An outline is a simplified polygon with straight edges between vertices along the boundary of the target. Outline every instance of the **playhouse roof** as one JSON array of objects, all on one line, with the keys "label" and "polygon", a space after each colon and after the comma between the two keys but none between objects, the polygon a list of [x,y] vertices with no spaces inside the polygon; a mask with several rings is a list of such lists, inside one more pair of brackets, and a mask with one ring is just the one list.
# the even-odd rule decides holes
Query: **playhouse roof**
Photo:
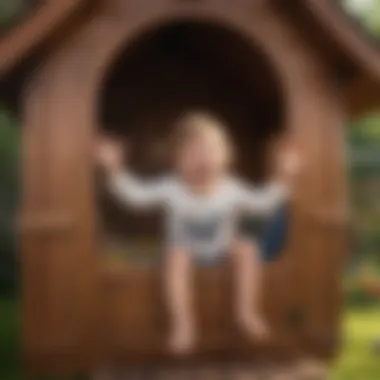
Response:
[{"label": "playhouse roof", "polygon": [[79,11],[81,6],[86,1],[82,0],[47,0],[43,2],[28,0],[24,0],[25,6],[20,6],[19,15],[15,14],[10,15],[13,22],[9,25],[5,24],[3,34],[0,38],[0,75],[4,75],[37,47],[44,42],[59,29],[65,28],[70,19]]},{"label": "playhouse roof", "polygon": [[[272,0],[273,4],[281,10],[283,15],[291,20],[308,40],[325,58],[335,70],[337,79],[341,85],[346,95],[351,113],[358,114],[380,103],[380,49],[377,41],[364,32],[357,22],[349,17],[335,1],[327,0],[310,0],[296,1]],[[46,0],[40,3],[29,0],[25,2],[33,4],[13,26],[7,28],[0,38],[0,78],[5,78],[37,51],[48,49],[52,42],[70,32],[79,22],[83,22],[89,14],[89,10],[97,3],[92,0]]]}]

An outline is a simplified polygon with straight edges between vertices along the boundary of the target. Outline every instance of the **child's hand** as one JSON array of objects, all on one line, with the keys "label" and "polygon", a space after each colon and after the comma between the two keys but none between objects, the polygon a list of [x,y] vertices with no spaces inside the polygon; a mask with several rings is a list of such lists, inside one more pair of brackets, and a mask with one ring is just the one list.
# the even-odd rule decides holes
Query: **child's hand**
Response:
[{"label": "child's hand", "polygon": [[280,170],[286,178],[287,177],[293,177],[297,175],[300,171],[302,166],[301,163],[301,159],[299,153],[294,149],[292,150],[288,150],[284,152],[284,153],[280,155]]},{"label": "child's hand", "polygon": [[302,159],[299,150],[295,147],[286,147],[278,153],[277,160],[277,168],[278,174],[282,177],[289,178],[293,178],[299,174],[302,168]]},{"label": "child's hand", "polygon": [[95,154],[96,160],[101,167],[108,172],[112,173],[117,172],[122,170],[125,151],[123,147],[122,143],[114,139],[108,137],[100,136],[96,144],[95,150]]}]

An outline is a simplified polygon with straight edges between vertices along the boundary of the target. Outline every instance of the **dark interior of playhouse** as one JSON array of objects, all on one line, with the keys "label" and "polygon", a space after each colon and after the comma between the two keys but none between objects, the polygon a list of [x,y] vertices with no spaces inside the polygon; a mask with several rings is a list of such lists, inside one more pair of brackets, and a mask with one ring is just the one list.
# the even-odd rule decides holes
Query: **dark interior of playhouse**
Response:
[{"label": "dark interior of playhouse", "polygon": [[[271,143],[283,127],[284,101],[282,97],[281,84],[263,52],[245,41],[243,37],[224,27],[210,23],[184,21],[162,26],[145,33],[118,54],[117,58],[108,69],[101,86],[98,111],[99,129],[125,139],[128,143],[129,165],[141,176],[152,176],[170,170],[165,143],[177,118],[184,113],[195,110],[210,112],[223,120],[229,129],[237,152],[235,170],[245,178],[256,183],[264,181],[268,174],[268,151]],[[100,225],[103,246],[115,253],[134,252],[134,257],[145,258],[150,257],[157,251],[161,225],[159,213],[150,211],[142,214],[120,206],[119,201],[113,200],[104,187],[99,189]]]}]

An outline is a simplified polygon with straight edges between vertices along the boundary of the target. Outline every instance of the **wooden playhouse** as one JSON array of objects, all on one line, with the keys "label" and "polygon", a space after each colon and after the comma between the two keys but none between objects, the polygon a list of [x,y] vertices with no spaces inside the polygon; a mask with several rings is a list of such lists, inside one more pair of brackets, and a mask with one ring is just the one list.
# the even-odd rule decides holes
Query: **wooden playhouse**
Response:
[{"label": "wooden playhouse", "polygon": [[[18,23],[0,37],[0,95],[22,119],[22,194],[20,209],[20,236],[22,256],[22,340],[26,363],[30,368],[57,371],[63,368],[74,371],[89,370],[101,362],[127,366],[172,364],[174,360],[163,348],[165,329],[165,310],[160,295],[160,273],[158,265],[135,258],[115,261],[115,255],[108,252],[109,240],[118,241],[118,250],[124,250],[158,251],[159,217],[143,217],[122,213],[98,194],[92,156],[93,136],[98,129],[112,130],[146,147],[167,133],[167,128],[178,114],[192,107],[209,108],[228,120],[239,151],[239,171],[256,182],[266,177],[265,153],[275,132],[282,131],[296,135],[303,147],[308,168],[297,183],[295,199],[291,207],[290,230],[285,250],[277,261],[265,267],[263,306],[276,337],[268,344],[251,347],[236,333],[229,311],[229,277],[227,269],[199,269],[197,284],[200,288],[197,299],[202,337],[198,351],[188,360],[214,363],[257,360],[295,359],[303,355],[330,359],[339,349],[341,296],[340,275],[347,249],[347,206],[345,144],[347,120],[375,106],[380,98],[380,55],[376,45],[369,40],[335,2],[326,0],[283,1],[279,0],[50,0],[34,2]],[[137,149],[132,165],[144,174],[162,170],[156,161],[146,159],[146,149]]]}]

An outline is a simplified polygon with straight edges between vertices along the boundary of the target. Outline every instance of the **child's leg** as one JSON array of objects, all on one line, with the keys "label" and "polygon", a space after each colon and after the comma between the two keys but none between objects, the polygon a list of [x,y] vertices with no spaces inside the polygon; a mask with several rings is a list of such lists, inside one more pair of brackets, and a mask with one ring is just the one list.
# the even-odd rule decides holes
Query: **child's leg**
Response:
[{"label": "child's leg", "polygon": [[265,339],[268,334],[267,327],[259,309],[262,272],[261,262],[259,256],[259,249],[256,244],[249,241],[242,240],[235,243],[231,250],[235,281],[235,309],[237,318],[239,323],[252,337],[260,339]]},{"label": "child's leg", "polygon": [[168,308],[171,326],[170,330],[169,343],[170,348],[177,354],[181,354],[189,352],[192,348],[194,341],[194,319],[192,285],[192,265],[189,253],[185,249],[178,248],[170,250],[167,254],[165,269],[165,292]]}]

